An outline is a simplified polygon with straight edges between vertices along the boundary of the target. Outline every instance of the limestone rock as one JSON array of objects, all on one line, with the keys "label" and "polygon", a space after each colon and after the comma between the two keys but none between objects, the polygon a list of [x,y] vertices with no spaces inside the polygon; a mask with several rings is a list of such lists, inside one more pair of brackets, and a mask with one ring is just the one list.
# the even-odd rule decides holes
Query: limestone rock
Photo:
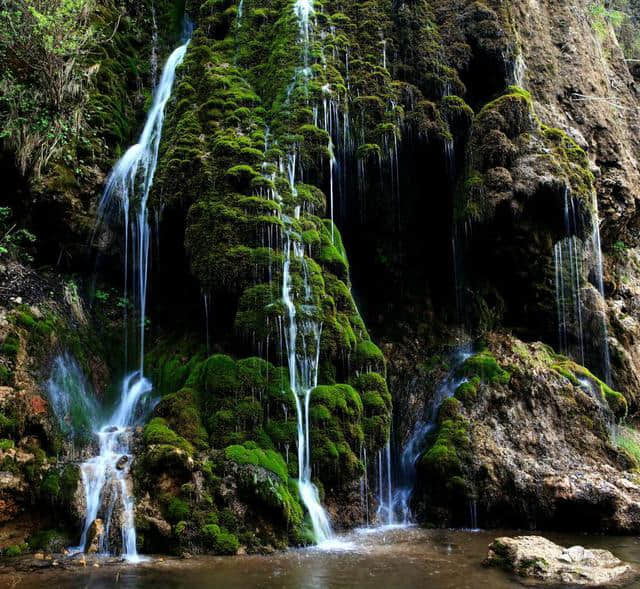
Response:
[{"label": "limestone rock", "polygon": [[487,558],[483,563],[487,566],[497,566],[541,584],[555,585],[560,583],[575,586],[604,587],[630,580],[637,575],[637,571],[631,565],[620,560],[607,550],[589,549],[579,546],[564,548],[543,537],[537,536],[520,536],[515,538],[505,537],[496,538],[490,546]]}]

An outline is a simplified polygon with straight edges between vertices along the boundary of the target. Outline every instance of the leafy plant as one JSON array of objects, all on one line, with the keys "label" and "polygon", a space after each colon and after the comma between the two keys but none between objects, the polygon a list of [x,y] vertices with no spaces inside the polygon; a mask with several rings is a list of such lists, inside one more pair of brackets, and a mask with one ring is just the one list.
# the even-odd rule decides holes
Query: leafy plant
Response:
[{"label": "leafy plant", "polygon": [[18,228],[16,223],[12,222],[12,210],[8,207],[0,207],[0,258],[7,256],[15,259],[19,259],[23,261],[31,261],[32,258],[27,249],[28,245],[36,241],[35,235],[23,228]]},{"label": "leafy plant", "polygon": [[18,164],[23,173],[32,169],[37,178],[52,159],[59,157],[71,164],[74,157],[69,153],[62,157],[67,147],[73,142],[84,122],[82,114],[87,95],[84,89],[92,73],[79,66],[88,54],[88,49],[96,34],[90,23],[94,2],[90,0],[0,0],[0,59],[3,65],[0,82],[0,138],[16,153]]}]

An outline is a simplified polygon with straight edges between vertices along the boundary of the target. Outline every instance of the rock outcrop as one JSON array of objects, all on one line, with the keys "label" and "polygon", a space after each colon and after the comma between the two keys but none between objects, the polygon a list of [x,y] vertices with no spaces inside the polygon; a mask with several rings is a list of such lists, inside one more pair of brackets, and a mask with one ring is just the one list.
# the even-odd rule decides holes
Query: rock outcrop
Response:
[{"label": "rock outcrop", "polygon": [[611,390],[587,370],[540,344],[527,345],[506,335],[495,335],[487,339],[488,348],[467,360],[460,369],[460,376],[468,378],[441,407],[436,428],[418,465],[419,482],[413,501],[422,519],[439,524],[469,526],[469,504],[476,503],[479,525],[485,527],[517,527],[529,529],[573,529],[630,533],[640,531],[640,487],[633,472],[638,460],[616,445],[613,423],[626,414],[623,396]]},{"label": "rock outcrop", "polygon": [[557,586],[558,584],[571,586],[604,587],[620,586],[638,576],[638,571],[631,565],[620,560],[607,550],[589,549],[579,546],[564,548],[540,536],[519,536],[514,538],[506,537],[497,538],[490,546],[484,565],[499,567],[540,585]]}]

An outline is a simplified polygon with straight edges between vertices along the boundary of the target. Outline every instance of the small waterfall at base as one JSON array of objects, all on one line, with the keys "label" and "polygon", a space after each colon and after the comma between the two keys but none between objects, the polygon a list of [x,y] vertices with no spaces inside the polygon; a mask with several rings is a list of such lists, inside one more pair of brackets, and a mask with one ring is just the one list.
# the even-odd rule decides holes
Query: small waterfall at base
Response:
[{"label": "small waterfall at base", "polygon": [[[138,369],[124,378],[119,402],[110,418],[95,431],[99,442],[99,454],[80,465],[86,500],[86,515],[78,550],[85,550],[91,527],[100,519],[103,526],[95,528],[99,531],[94,547],[100,553],[109,554],[114,548],[130,561],[135,562],[140,560],[136,549],[135,506],[130,475],[131,454],[130,449],[133,427],[144,410],[152,387],[143,372],[145,323],[149,263],[150,227],[148,212],[148,200],[156,169],[166,105],[171,96],[176,70],[184,58],[189,42],[188,40],[170,55],[165,66],[143,129],[138,142],[130,148],[115,165],[108,179],[98,210],[98,224],[116,209],[122,218],[124,226],[125,261],[124,266],[124,297],[128,296],[129,258],[130,236],[132,237],[133,289],[138,316]],[[112,530],[114,523],[121,531],[121,547],[113,547],[112,536],[116,535]]]},{"label": "small waterfall at base", "polygon": [[108,555],[111,551],[111,527],[114,516],[118,516],[122,540],[122,553],[130,562],[139,560],[136,547],[136,534],[134,522],[134,500],[132,492],[129,468],[132,460],[130,445],[135,413],[142,398],[151,391],[151,383],[137,373],[132,373],[123,382],[121,400],[114,413],[97,432],[100,453],[85,462],[80,467],[86,502],[86,515],[78,551],[85,550],[91,525],[101,516],[103,528],[97,539],[98,552]]},{"label": "small waterfall at base", "polygon": [[[444,400],[454,395],[457,388],[468,379],[456,377],[456,371],[472,354],[469,346],[463,346],[454,353],[452,368],[447,376],[437,387],[433,398],[430,402],[427,419],[416,424],[410,437],[401,452],[396,470],[397,479],[393,485],[391,478],[391,466],[390,447],[389,443],[380,452],[378,458],[378,522],[386,525],[408,525],[412,523],[412,516],[410,506],[410,499],[415,484],[416,474],[416,462],[425,449],[425,443],[430,432],[435,428],[439,409]],[[387,458],[382,459],[383,453]]]}]

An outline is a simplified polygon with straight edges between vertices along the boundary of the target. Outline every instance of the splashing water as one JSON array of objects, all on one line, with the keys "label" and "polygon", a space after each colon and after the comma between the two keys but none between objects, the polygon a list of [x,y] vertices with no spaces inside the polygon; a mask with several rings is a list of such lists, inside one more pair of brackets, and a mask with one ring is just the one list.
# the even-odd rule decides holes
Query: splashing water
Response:
[{"label": "splashing water", "polygon": [[149,247],[151,234],[147,204],[156,169],[166,106],[171,96],[177,67],[182,63],[189,43],[188,39],[169,56],[154,95],[154,100],[138,142],[130,147],[114,167],[108,179],[98,210],[98,224],[116,209],[120,211],[124,226],[125,256],[124,270],[126,298],[128,291],[128,263],[130,246],[132,250],[134,284],[133,288],[138,315],[138,369],[127,376],[123,381],[120,400],[110,418],[95,432],[99,442],[99,454],[80,465],[86,500],[86,515],[78,550],[85,550],[90,528],[100,515],[105,527],[97,540],[98,552],[108,554],[111,550],[111,528],[115,522],[121,532],[121,552],[128,561],[135,562],[141,560],[137,553],[134,517],[135,503],[131,488],[130,467],[132,459],[130,449],[133,426],[144,411],[152,386],[143,373],[145,317],[148,281]]},{"label": "splashing water", "polygon": [[98,407],[85,376],[73,356],[63,353],[55,358],[50,377],[46,385],[49,401],[63,434],[70,436],[75,441],[77,437],[83,439],[91,434],[97,420]]},{"label": "splashing water", "polygon": [[129,467],[132,460],[130,445],[135,412],[142,398],[151,391],[151,382],[134,372],[123,381],[121,400],[110,419],[97,432],[100,453],[85,462],[80,467],[86,502],[86,515],[78,551],[83,551],[86,547],[89,530],[100,514],[104,523],[104,530],[98,539],[98,552],[108,555],[111,551],[110,532],[114,514],[118,514],[122,540],[122,554],[128,561],[135,562],[140,560],[136,546],[136,534],[134,522],[134,498],[132,493]]}]

